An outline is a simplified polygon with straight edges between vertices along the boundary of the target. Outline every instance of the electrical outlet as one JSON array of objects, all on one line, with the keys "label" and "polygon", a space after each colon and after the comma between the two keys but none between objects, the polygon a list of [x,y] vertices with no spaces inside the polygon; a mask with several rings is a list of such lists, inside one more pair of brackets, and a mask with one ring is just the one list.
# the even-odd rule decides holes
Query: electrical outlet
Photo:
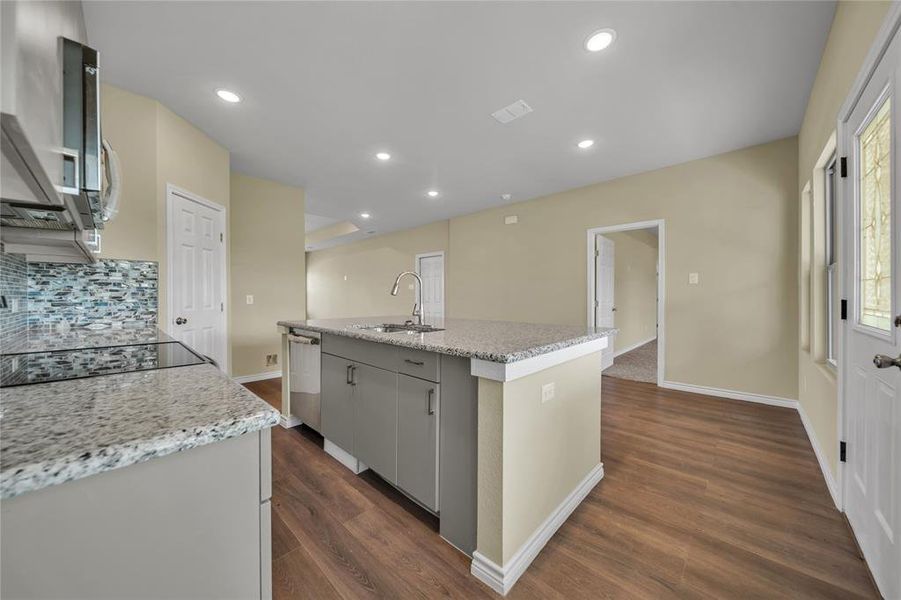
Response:
[{"label": "electrical outlet", "polygon": [[696,272],[691,272],[693,273],[689,273],[689,284],[692,285],[697,285],[699,282],[699,274]]},{"label": "electrical outlet", "polygon": [[555,395],[555,383],[552,382],[542,385],[541,390],[541,402],[542,404],[554,399]]},{"label": "electrical outlet", "polygon": [[251,305],[254,304],[254,296],[252,295],[246,295],[246,303],[247,305]]},{"label": "electrical outlet", "polygon": [[278,365],[278,355],[276,354],[267,354],[266,357],[266,366],[274,366]]},{"label": "electrical outlet", "polygon": [[506,226],[507,225],[517,224],[518,222],[518,216],[514,215],[510,215],[512,216],[505,216],[504,222]]}]

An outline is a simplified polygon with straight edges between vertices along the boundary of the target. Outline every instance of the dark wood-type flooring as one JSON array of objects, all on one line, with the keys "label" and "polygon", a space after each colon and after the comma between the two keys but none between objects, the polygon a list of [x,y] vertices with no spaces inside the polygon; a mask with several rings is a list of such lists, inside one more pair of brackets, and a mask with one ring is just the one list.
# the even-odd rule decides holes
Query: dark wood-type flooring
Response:
[{"label": "dark wood-type flooring", "polygon": [[[798,414],[789,409],[660,389],[653,384],[603,378],[602,458],[607,475],[548,543],[507,597],[513,598],[833,598],[878,597],[842,515],[834,508]],[[322,438],[303,426],[289,430],[273,428],[273,586],[275,598],[334,598],[499,597],[469,574],[469,559],[438,537],[436,520],[369,472],[356,476],[322,451]],[[248,383],[247,387],[274,405],[280,406],[280,379]]]}]

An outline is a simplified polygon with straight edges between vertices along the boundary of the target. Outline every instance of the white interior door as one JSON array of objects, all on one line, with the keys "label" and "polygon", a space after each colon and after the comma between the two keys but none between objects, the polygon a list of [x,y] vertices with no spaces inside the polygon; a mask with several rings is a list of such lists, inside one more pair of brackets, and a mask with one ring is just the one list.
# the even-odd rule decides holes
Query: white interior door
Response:
[{"label": "white interior door", "polygon": [[417,256],[416,270],[422,279],[423,311],[424,322],[429,323],[431,319],[444,318],[444,253],[431,253]]},{"label": "white interior door", "polygon": [[168,194],[169,224],[169,296],[171,300],[168,313],[170,334],[198,352],[215,360],[221,370],[226,370],[226,333],[224,305],[224,275],[225,271],[224,232],[224,208],[188,196],[171,189]]},{"label": "white interior door", "polygon": [[901,215],[897,178],[901,172],[899,153],[898,85],[901,50],[897,34],[845,125],[844,154],[848,160],[845,186],[846,206],[844,236],[849,310],[845,328],[846,350],[843,370],[845,418],[844,422],[847,456],[844,476],[845,510],[883,597],[901,599],[901,366],[901,324],[898,320],[901,309]]},{"label": "white interior door", "polygon": [[[595,282],[595,322],[597,327],[615,327],[615,304],[614,283],[615,261],[615,242],[602,235],[597,235],[595,239],[595,267],[596,271]],[[612,366],[614,358],[614,344],[608,344],[606,348],[602,350],[602,370]]]}]

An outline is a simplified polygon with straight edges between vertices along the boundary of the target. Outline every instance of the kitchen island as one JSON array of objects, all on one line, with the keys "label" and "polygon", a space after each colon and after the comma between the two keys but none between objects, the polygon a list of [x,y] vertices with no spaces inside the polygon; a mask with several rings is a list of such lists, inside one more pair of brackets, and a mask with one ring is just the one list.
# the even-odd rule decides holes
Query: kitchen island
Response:
[{"label": "kitchen island", "polygon": [[[0,390],[0,515],[2,519],[0,595],[13,598],[270,597],[270,510],[271,484],[270,427],[278,422],[278,412],[208,363],[96,376],[78,373],[79,379],[15,385]],[[137,330],[72,331],[64,335],[36,332],[3,340],[3,368],[13,370],[29,360],[27,353],[83,351],[93,369],[103,361],[96,356],[120,357],[131,348],[139,348],[142,358],[156,346],[174,343],[169,337],[154,328]],[[60,367],[59,353],[32,374],[46,377],[46,370]],[[29,381],[27,374],[6,381]],[[67,362],[64,369],[79,368]]]},{"label": "kitchen island", "polygon": [[312,392],[321,392],[321,430],[326,451],[356,473],[369,468],[439,517],[441,536],[472,557],[472,574],[504,595],[568,516],[603,476],[600,448],[601,351],[615,330],[578,327],[456,319],[435,319],[428,332],[387,328],[384,324],[404,324],[406,317],[378,317],[278,322],[283,338],[283,356],[289,357],[295,344],[310,344],[321,348],[319,389],[292,389],[292,370],[310,367],[290,359],[284,360],[282,423],[295,426],[308,413],[303,405]]}]

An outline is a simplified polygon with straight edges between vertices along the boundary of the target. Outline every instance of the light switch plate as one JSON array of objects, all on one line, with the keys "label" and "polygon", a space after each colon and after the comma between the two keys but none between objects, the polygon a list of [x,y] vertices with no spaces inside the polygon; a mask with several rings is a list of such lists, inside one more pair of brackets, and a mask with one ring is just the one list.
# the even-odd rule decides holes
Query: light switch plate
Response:
[{"label": "light switch plate", "polygon": [[517,224],[518,222],[518,216],[514,215],[509,215],[511,216],[505,216],[505,217],[504,221],[505,225]]},{"label": "light switch plate", "polygon": [[689,284],[692,285],[697,285],[699,282],[699,274],[696,272],[691,272],[693,273],[689,273]]},{"label": "light switch plate", "polygon": [[247,305],[251,305],[254,304],[254,296],[252,295],[246,295],[246,303]]},{"label": "light switch plate", "polygon": [[554,399],[555,395],[555,383],[552,382],[542,385],[541,392],[541,400],[542,404]]}]

